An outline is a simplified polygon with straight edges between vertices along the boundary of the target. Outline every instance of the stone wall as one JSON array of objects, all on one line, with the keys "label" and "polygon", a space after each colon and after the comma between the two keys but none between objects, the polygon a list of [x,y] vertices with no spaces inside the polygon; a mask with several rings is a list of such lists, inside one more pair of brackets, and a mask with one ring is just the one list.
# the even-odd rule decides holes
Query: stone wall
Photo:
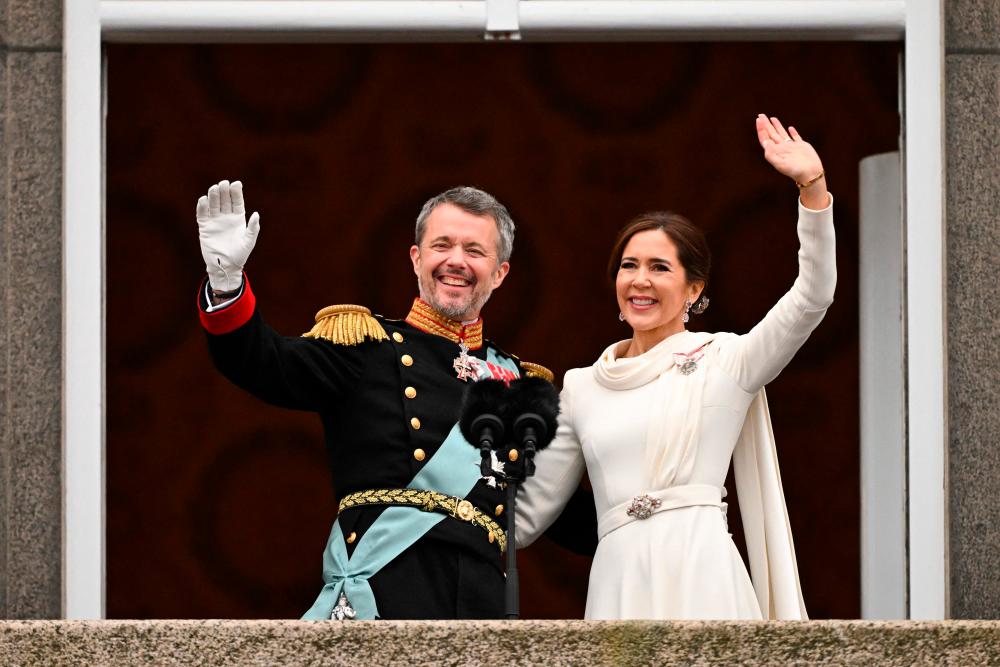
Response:
[{"label": "stone wall", "polygon": [[945,102],[947,147],[947,286],[949,485],[951,618],[1000,618],[1000,579],[995,575],[1000,558],[1000,445],[1000,289],[1000,224],[997,199],[1000,194],[1000,0],[949,0],[946,4]]},{"label": "stone wall", "polygon": [[62,286],[61,187],[62,151],[62,0],[4,0],[0,5],[0,618],[51,618],[60,616],[61,556],[61,337]]},{"label": "stone wall", "polygon": [[262,665],[431,665],[777,665],[786,666],[826,664],[891,667],[897,666],[948,665],[967,667],[995,664],[1000,651],[1000,622],[866,622],[852,621],[713,623],[538,621],[430,622],[360,622],[326,623],[281,621],[39,622],[0,622],[0,664],[18,667],[77,665]]}]

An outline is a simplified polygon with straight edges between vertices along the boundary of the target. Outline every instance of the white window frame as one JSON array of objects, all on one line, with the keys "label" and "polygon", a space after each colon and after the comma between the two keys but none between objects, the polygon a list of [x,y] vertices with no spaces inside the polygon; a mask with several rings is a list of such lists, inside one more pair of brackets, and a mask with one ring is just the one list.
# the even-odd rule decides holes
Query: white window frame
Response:
[{"label": "white window frame", "polygon": [[104,167],[102,41],[188,42],[329,41],[471,41],[484,39],[563,40],[902,40],[904,44],[903,118],[906,245],[904,282],[906,343],[900,343],[905,375],[908,501],[899,518],[906,530],[908,615],[915,619],[941,619],[947,617],[946,372],[944,240],[943,13],[941,0],[522,0],[64,0],[63,345],[63,531],[63,615],[70,619],[105,617],[104,497],[105,339]]}]

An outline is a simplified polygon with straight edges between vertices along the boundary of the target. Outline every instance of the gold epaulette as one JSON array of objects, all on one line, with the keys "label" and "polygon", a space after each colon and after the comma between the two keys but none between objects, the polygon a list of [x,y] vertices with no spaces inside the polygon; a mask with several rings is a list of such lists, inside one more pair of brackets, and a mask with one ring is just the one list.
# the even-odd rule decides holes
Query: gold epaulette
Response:
[{"label": "gold epaulette", "polygon": [[335,344],[352,346],[357,345],[366,340],[379,341],[388,340],[388,336],[382,326],[372,315],[368,308],[357,305],[346,304],[329,306],[319,311],[315,317],[316,323],[309,332],[302,334],[305,337],[326,339]]},{"label": "gold epaulette", "polygon": [[530,362],[520,361],[520,366],[524,373],[524,377],[536,377],[544,379],[550,383],[554,383],[554,373],[544,366]]}]

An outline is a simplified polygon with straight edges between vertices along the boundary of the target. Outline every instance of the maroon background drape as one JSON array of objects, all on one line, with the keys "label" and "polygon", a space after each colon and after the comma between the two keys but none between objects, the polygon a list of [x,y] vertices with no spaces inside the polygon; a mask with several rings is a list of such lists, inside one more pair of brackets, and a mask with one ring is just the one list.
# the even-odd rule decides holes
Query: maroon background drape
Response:
[{"label": "maroon background drape", "polygon": [[[781,44],[563,44],[207,46],[110,46],[107,134],[108,250],[107,596],[109,617],[299,617],[319,591],[321,554],[336,509],[316,416],[271,408],[238,391],[212,369],[196,318],[195,289],[203,272],[194,217],[195,200],[220,178],[243,179],[249,210],[260,210],[262,232],[248,266],[263,315],[278,329],[294,336],[309,328],[316,310],[333,303],[359,303],[396,318],[404,314],[417,289],[407,253],[416,214],[424,199],[455,184],[475,184],[493,193],[509,207],[518,225],[511,275],[484,310],[486,335],[524,359],[546,364],[561,378],[566,369],[590,364],[607,344],[627,336],[603,273],[614,232],[642,210],[671,208],[706,228],[715,255],[708,313],[693,320],[693,328],[746,332],[788,288],[796,274],[795,187],[763,162],[752,124],[758,111],[792,122],[820,150],[836,200],[839,281],[836,302],[797,358],[768,389],[805,597],[813,618],[859,615],[859,516],[857,275],[857,160],[897,147],[897,44]],[[589,562],[543,540],[520,556],[525,617],[582,617]],[[739,539],[736,504],[729,513]]]}]

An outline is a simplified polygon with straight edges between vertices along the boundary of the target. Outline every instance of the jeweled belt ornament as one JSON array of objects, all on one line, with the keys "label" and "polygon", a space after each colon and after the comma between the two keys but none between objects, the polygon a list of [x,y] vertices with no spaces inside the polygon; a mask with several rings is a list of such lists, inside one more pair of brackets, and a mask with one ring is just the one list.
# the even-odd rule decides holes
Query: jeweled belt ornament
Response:
[{"label": "jeweled belt ornament", "polygon": [[661,504],[660,500],[653,498],[646,494],[635,497],[626,512],[627,515],[639,520],[644,520],[650,517]]}]

